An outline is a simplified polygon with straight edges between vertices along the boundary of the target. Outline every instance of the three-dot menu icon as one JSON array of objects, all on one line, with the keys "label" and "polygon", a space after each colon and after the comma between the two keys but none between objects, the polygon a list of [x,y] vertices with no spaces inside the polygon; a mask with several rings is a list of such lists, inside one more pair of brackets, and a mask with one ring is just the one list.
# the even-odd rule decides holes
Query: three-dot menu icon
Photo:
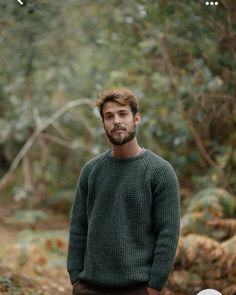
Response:
[{"label": "three-dot menu icon", "polygon": [[214,1],[216,2],[212,1],[208,2],[210,1],[206,1],[205,4],[207,5],[211,5],[211,6],[220,4],[217,2],[219,1]]}]

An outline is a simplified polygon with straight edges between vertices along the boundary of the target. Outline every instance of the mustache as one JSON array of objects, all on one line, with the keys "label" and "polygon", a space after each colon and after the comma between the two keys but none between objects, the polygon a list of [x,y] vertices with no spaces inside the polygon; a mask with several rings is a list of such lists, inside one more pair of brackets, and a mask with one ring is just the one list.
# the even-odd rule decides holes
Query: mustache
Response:
[{"label": "mustache", "polygon": [[119,126],[114,126],[114,128],[110,131],[113,132],[120,130],[126,130],[126,128],[122,127],[118,125]]}]

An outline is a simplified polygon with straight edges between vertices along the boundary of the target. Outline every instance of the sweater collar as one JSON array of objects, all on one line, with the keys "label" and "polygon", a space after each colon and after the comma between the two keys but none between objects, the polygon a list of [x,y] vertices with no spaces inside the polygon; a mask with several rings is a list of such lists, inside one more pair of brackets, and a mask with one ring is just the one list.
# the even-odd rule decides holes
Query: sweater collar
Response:
[{"label": "sweater collar", "polygon": [[123,158],[118,158],[113,156],[112,154],[112,150],[110,149],[106,152],[106,156],[109,160],[119,163],[124,163],[132,161],[138,160],[142,158],[148,153],[148,149],[143,148],[143,151],[138,155],[133,157]]}]

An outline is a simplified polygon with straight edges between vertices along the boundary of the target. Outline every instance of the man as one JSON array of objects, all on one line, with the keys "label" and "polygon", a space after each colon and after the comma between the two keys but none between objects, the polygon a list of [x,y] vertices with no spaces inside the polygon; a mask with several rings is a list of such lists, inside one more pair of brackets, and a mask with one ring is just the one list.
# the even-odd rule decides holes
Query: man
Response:
[{"label": "man", "polygon": [[178,181],[173,169],[169,163],[149,150],[141,147],[138,143],[136,135],[136,127],[140,122],[141,116],[138,110],[138,100],[129,89],[120,88],[102,93],[96,104],[100,112],[106,134],[112,145],[112,149],[94,158],[85,164],[81,172],[73,203],[68,252],[68,270],[73,288],[73,294],[86,295],[118,294],[123,295],[157,295],[164,286],[172,267],[179,236],[179,222],[180,214]]}]

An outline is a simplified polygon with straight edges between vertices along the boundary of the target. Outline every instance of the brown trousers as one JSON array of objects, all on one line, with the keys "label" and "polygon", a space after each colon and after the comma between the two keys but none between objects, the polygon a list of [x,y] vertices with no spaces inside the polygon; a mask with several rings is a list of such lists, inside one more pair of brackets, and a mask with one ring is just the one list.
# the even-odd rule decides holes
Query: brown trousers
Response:
[{"label": "brown trousers", "polygon": [[142,286],[123,288],[112,289],[110,288],[97,288],[81,282],[77,282],[73,287],[72,294],[75,295],[148,295],[148,293],[147,288]]}]

